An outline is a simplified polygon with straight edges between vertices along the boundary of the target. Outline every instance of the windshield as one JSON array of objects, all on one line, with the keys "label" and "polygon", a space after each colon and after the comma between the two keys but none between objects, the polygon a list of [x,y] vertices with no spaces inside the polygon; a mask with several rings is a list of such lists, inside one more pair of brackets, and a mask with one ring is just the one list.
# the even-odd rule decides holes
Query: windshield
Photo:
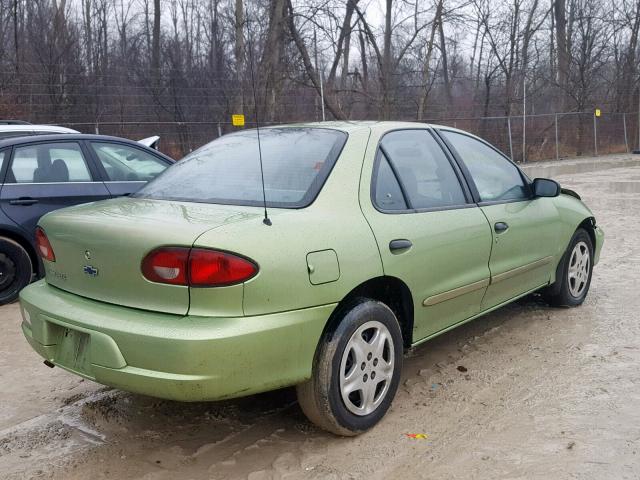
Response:
[{"label": "windshield", "polygon": [[[259,206],[263,204],[258,138],[256,130],[248,130],[224,136],[200,148],[172,166],[138,192],[135,197],[183,201]],[[298,208],[307,206],[316,198],[348,137],[346,133],[330,129],[289,127],[264,129],[260,131],[260,146],[262,154],[266,202],[270,207]]]}]

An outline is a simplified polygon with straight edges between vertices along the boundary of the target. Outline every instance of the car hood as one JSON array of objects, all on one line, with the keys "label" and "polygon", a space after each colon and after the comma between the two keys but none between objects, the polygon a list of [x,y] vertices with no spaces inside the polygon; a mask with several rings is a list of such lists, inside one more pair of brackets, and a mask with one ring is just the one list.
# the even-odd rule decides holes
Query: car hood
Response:
[{"label": "car hood", "polygon": [[151,250],[161,246],[192,246],[196,239],[205,232],[227,224],[253,220],[258,224],[261,220],[261,209],[254,207],[232,206],[157,200],[137,198],[120,198],[62,209],[47,215],[41,219],[40,225],[45,231],[55,254],[55,262],[45,261],[46,282],[69,292],[106,302],[131,307],[177,314],[187,314],[189,307],[189,287],[153,283],[143,278],[140,267],[143,259]]}]

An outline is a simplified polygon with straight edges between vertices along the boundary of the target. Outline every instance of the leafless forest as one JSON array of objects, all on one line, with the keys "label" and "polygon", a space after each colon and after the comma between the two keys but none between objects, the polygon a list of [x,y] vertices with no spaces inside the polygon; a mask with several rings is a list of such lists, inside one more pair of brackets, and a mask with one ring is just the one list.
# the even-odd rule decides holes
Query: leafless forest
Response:
[{"label": "leafless forest", "polygon": [[[638,39],[640,27],[640,0],[83,0],[0,0],[0,117],[72,125],[81,130],[137,136],[171,133],[172,143],[164,147],[176,156],[232,128],[229,124],[231,113],[246,113],[248,123],[256,122],[256,111],[264,123],[316,120],[325,119],[393,119],[441,121],[481,133],[515,156],[522,155],[523,134],[530,137],[528,156],[579,155],[593,147],[593,109],[601,108],[601,150],[620,151],[636,144],[639,97]],[[553,137],[558,120],[555,113],[561,111],[559,151],[553,152]],[[523,132],[523,112],[532,115]],[[513,141],[507,144],[506,130],[511,128]]]}]

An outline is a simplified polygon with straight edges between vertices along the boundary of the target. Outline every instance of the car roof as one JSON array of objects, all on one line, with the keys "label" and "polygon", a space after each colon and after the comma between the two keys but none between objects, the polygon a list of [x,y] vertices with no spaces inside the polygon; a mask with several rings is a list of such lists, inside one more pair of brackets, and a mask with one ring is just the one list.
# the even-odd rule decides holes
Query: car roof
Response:
[{"label": "car roof", "polygon": [[309,122],[294,124],[287,124],[270,126],[264,128],[279,128],[294,127],[317,128],[329,128],[344,131],[348,133],[367,128],[378,133],[382,133],[393,130],[425,128],[443,129],[449,131],[457,132],[485,141],[482,138],[467,131],[446,125],[437,124],[414,121],[327,121],[323,122]]},{"label": "car roof", "polygon": [[456,131],[462,131],[455,128],[444,125],[440,125],[416,121],[375,121],[357,120],[349,121],[344,121],[307,122],[269,126],[264,128],[286,128],[290,127],[307,128],[327,128],[350,132],[356,131],[365,128],[385,130],[402,129],[407,129],[419,127],[426,128],[443,128]]},{"label": "car roof", "polygon": [[37,131],[41,132],[62,133],[80,133],[77,131],[69,128],[57,126],[49,125],[18,124],[0,124],[0,132],[30,132]]},{"label": "car roof", "polygon": [[84,140],[112,142],[126,144],[150,151],[172,162],[176,162],[172,158],[156,150],[150,148],[136,141],[118,137],[104,135],[73,133],[64,133],[62,134],[52,134],[12,137],[0,140],[0,149],[10,146],[24,145],[26,144],[59,141],[80,141]]}]

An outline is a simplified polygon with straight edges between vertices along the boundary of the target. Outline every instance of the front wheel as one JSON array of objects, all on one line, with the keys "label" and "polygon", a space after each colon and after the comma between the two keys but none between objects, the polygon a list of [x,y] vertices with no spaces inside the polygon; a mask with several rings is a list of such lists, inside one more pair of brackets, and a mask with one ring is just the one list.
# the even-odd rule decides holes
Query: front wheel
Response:
[{"label": "front wheel", "polygon": [[577,306],[583,303],[589,290],[592,276],[593,262],[593,244],[587,231],[580,227],[574,234],[557,273],[556,284],[551,286],[546,295],[547,301],[553,306]]},{"label": "front wheel", "polygon": [[298,401],[303,411],[312,422],[324,429],[338,435],[353,436],[365,431],[374,426],[386,413],[395,395],[400,378],[403,354],[403,344],[399,323],[393,311],[381,302],[363,299],[344,312],[335,332],[324,335],[316,353],[311,380],[297,386]]}]

